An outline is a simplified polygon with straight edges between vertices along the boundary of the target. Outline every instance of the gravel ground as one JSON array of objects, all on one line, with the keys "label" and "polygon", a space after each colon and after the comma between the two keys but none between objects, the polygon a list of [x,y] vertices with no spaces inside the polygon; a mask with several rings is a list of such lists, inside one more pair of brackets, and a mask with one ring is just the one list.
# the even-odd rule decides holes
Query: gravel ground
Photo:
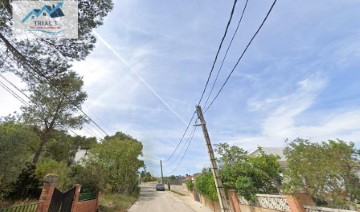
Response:
[{"label": "gravel ground", "polygon": [[200,203],[193,200],[188,196],[182,196],[178,194],[168,191],[156,191],[155,184],[146,184],[139,187],[141,188],[139,199],[134,203],[134,205],[127,211],[132,212],[191,212],[211,212],[212,210],[204,206]]}]

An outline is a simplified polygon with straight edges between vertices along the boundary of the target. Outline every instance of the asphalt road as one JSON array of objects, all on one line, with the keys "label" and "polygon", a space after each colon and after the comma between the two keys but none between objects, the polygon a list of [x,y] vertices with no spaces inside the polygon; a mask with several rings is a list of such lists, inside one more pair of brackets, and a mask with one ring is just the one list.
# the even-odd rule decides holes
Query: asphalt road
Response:
[{"label": "asphalt road", "polygon": [[174,193],[170,191],[156,191],[155,184],[148,184],[140,186],[141,189],[139,198],[134,204],[128,211],[131,212],[189,212],[210,212],[212,211],[208,208],[193,200],[188,196],[182,196],[178,194]]}]

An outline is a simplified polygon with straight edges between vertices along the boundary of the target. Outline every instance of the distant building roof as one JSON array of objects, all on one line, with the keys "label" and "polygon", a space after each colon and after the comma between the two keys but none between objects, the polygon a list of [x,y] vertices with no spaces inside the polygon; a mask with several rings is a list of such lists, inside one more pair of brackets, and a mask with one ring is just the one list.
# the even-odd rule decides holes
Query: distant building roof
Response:
[{"label": "distant building roof", "polygon": [[[284,154],[284,149],[286,148],[280,147],[261,147],[262,149],[265,153],[266,154],[271,154],[278,155],[280,157],[280,161],[286,161],[286,158]],[[259,148],[254,151],[249,153],[248,155],[251,156],[255,156],[260,154]]]}]

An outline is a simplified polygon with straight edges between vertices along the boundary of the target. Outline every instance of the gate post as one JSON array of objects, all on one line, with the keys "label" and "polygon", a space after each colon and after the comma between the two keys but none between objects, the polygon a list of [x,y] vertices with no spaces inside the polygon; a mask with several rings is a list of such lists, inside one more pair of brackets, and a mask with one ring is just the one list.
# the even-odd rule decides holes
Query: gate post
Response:
[{"label": "gate post", "polygon": [[73,212],[76,211],[77,203],[79,201],[79,197],[81,188],[81,185],[77,184],[75,186],[75,192],[72,204],[72,210]]},{"label": "gate post", "polygon": [[58,181],[58,175],[54,174],[47,174],[45,177],[43,186],[41,194],[39,201],[39,206],[37,210],[39,212],[47,212],[49,208],[52,197],[54,190],[57,185]]},{"label": "gate post", "polygon": [[231,211],[236,212],[241,212],[239,198],[238,200],[238,195],[236,191],[237,190],[231,189],[228,192],[228,196],[230,204],[231,210]]}]

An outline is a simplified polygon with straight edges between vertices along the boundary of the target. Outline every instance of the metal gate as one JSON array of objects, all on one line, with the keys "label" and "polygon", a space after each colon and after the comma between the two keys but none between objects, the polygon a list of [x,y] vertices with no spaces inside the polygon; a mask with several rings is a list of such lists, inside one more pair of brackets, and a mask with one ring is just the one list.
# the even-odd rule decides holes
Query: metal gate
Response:
[{"label": "metal gate", "polygon": [[49,208],[48,212],[71,212],[72,205],[74,196],[75,195],[76,187],[73,187],[73,188],[64,193],[63,193],[56,188],[55,187],[54,191]]}]

